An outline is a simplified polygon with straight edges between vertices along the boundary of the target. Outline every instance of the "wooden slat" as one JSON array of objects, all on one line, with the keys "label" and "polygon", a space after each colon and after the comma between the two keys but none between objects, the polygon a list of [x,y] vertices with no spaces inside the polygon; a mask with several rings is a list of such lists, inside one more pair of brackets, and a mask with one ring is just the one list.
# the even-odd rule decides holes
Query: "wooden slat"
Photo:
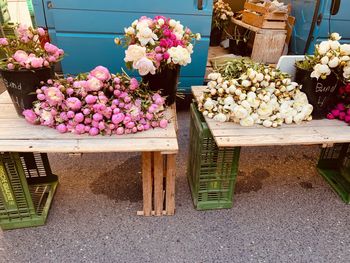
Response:
[{"label": "wooden slat", "polygon": [[[255,26],[253,26],[243,22],[243,21],[233,18],[230,20],[235,24],[243,27],[257,33],[263,33],[271,30],[268,29],[265,29],[259,28]],[[272,29],[274,33],[286,33],[286,30],[284,29]]]},{"label": "wooden slat", "polygon": [[176,156],[173,154],[168,154],[170,155],[166,155],[167,160],[166,165],[166,209],[167,215],[173,215],[175,212],[175,195],[176,165]]},{"label": "wooden slat", "polygon": [[153,187],[152,180],[152,153],[150,152],[143,152],[142,155],[142,173],[143,193],[143,215],[145,216],[149,216],[151,215],[152,207],[152,191]]},{"label": "wooden slat", "polygon": [[[206,121],[211,132],[219,148],[220,147],[249,146],[287,145],[302,145],[321,144],[330,145],[336,143],[350,142],[350,126],[343,122],[335,120],[329,120],[325,119],[321,120],[315,120],[308,122],[304,122],[299,125],[295,124],[287,125],[283,125],[277,128],[266,128],[260,125],[256,125],[251,127],[244,127],[231,122],[220,123],[206,117]],[[202,93],[204,86],[194,86],[192,89],[194,96],[197,100]]]},{"label": "wooden slat", "polygon": [[158,216],[162,215],[163,207],[163,158],[160,152],[154,152],[153,166],[154,174],[154,208],[156,215],[157,216]]}]

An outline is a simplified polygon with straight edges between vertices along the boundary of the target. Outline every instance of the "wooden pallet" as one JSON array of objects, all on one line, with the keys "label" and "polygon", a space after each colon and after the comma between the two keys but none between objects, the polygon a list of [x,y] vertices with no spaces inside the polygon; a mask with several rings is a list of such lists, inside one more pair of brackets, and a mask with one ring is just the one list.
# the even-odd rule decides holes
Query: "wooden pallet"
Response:
[{"label": "wooden pallet", "polygon": [[286,21],[288,20],[288,14],[284,12],[277,12],[271,13],[268,8],[268,6],[261,6],[247,2],[246,2],[244,6],[245,10],[243,12],[242,17],[242,21],[250,25],[255,26],[259,28],[270,29],[285,29],[286,25]]}]

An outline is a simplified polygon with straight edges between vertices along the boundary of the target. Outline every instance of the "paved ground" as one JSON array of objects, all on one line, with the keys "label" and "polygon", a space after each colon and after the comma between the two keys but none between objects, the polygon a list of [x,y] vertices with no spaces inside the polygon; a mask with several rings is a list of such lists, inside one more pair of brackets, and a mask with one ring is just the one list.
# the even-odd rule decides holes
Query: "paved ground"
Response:
[{"label": "paved ground", "polygon": [[53,170],[59,177],[60,183],[46,226],[41,227],[0,232],[0,262],[255,262],[350,262],[350,206],[345,205],[316,172],[315,167],[319,150],[318,147],[271,147],[242,149],[240,168],[233,208],[226,210],[198,212],[193,207],[189,189],[186,178],[186,166],[189,138],[189,113],[184,111],[179,113],[180,131],[179,137],[180,153],[177,158],[176,215],[172,217],[154,218],[136,217],[136,211],[141,209],[142,203],[139,154],[87,154],[80,157],[70,157],[64,154],[53,154],[49,155]]}]

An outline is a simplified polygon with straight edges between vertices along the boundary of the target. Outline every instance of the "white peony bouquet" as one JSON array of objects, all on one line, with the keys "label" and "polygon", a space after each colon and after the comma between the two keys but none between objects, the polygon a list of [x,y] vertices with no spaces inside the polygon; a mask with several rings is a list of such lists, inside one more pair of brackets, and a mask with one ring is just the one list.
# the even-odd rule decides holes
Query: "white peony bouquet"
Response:
[{"label": "white peony bouquet", "polygon": [[213,17],[212,28],[216,27],[222,30],[226,27],[230,20],[233,16],[233,13],[228,3],[226,3],[222,0],[218,0],[214,3],[213,12]]}]

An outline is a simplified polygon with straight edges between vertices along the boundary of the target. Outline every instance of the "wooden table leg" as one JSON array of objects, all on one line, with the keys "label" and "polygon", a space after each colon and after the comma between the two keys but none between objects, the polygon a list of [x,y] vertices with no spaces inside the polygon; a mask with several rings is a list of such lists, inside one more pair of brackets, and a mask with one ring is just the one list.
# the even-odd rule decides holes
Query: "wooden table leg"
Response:
[{"label": "wooden table leg", "polygon": [[175,187],[176,167],[176,155],[174,154],[167,154],[169,155],[165,155],[167,160],[166,163],[166,214],[169,215],[174,215],[175,211]]},{"label": "wooden table leg", "polygon": [[154,205],[155,215],[160,217],[163,213],[163,157],[161,153],[159,152],[154,152],[154,201]]},{"label": "wooden table leg", "polygon": [[143,152],[142,155],[142,168],[143,198],[143,215],[146,216],[151,216],[152,208],[152,157],[152,153],[150,152]]}]

